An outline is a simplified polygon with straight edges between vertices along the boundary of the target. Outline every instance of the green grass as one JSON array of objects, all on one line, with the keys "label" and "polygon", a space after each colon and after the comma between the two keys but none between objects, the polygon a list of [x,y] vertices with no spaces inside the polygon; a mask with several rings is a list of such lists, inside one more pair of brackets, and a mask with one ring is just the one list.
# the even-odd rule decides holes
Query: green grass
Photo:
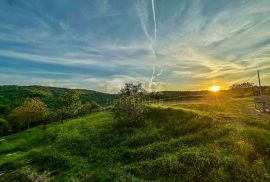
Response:
[{"label": "green grass", "polygon": [[39,126],[16,134],[4,137],[5,141],[0,146],[0,181],[33,181],[38,178],[42,181],[172,181],[270,181],[270,161],[270,136],[268,128],[267,116],[252,111],[252,100],[248,99],[232,100],[219,104],[215,103],[197,102],[178,103],[172,106],[156,106],[151,108],[145,125],[139,128],[116,128],[113,121],[112,113],[108,112],[95,113],[82,118],[70,120],[62,124],[56,123],[49,125],[48,130],[44,131]]},{"label": "green grass", "polygon": [[204,115],[207,115],[220,121],[228,122],[230,124],[242,125],[243,127],[248,126],[256,126],[265,128],[270,129],[270,114],[264,114],[257,112],[254,108],[253,97],[245,98],[234,98],[236,99],[228,98],[221,98],[214,99],[216,98],[210,98],[194,101],[177,102],[171,103],[165,103],[165,106],[173,108],[177,108],[193,112]]}]

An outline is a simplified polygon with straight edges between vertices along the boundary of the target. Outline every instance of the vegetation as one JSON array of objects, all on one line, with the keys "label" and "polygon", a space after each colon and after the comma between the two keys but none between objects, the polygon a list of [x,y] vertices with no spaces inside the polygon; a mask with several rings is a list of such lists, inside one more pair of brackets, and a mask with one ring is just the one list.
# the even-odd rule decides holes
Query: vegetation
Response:
[{"label": "vegetation", "polygon": [[144,89],[142,88],[142,84],[140,84],[136,85],[131,83],[127,83],[121,91],[120,93],[120,97],[116,103],[115,103],[113,111],[114,111],[114,118],[116,123],[118,127],[131,127],[140,126],[144,123],[146,114],[147,108],[144,101]]},{"label": "vegetation", "polygon": [[0,136],[2,136],[6,133],[7,133],[9,128],[9,124],[8,121],[4,120],[6,119],[1,119],[0,117]]},{"label": "vegetation", "polygon": [[47,119],[46,117],[47,109],[47,105],[46,105],[41,101],[37,99],[26,99],[26,101],[20,106],[16,108],[11,112],[9,116],[9,120],[11,121],[11,125],[13,129],[16,129],[29,128],[31,124],[35,124],[36,125],[42,122]]},{"label": "vegetation", "polygon": [[[50,87],[36,86],[0,86],[0,114],[1,112],[1,106],[3,106],[7,108],[5,109],[11,110],[19,106],[28,98],[37,98],[41,100],[43,102],[50,108],[56,108],[59,103],[59,97],[63,94],[70,90],[69,89],[63,88]],[[92,102],[93,101],[100,105],[105,105],[107,101],[114,100],[117,96],[113,94],[108,94],[94,91],[90,90],[82,90],[78,89],[74,91],[79,92],[81,101],[83,104],[88,102]]]},{"label": "vegetation", "polygon": [[144,125],[143,124],[145,120],[145,117],[147,109],[143,99],[137,95],[133,95],[131,96],[121,96],[121,99],[118,100],[115,105],[113,110],[114,112],[114,118],[116,123],[118,127],[132,127]]},{"label": "vegetation", "polygon": [[[232,98],[229,91],[214,93],[203,91],[194,93],[194,98],[191,92],[174,92],[146,94],[141,84],[126,84],[120,93],[120,97],[111,111],[102,111],[101,105],[94,100],[81,99],[83,94],[80,90],[68,90],[61,92],[49,102],[43,97],[28,97],[16,107],[2,103],[0,107],[0,134],[10,134],[11,130],[17,129],[17,133],[6,136],[0,138],[0,181],[130,181],[270,181],[269,137],[270,123],[270,116],[266,114],[255,112],[252,98]],[[162,105],[146,105],[144,101],[149,96],[156,99],[165,98]],[[186,94],[180,103],[177,96],[175,100],[167,99],[176,95]],[[42,126],[36,126],[44,122],[43,128],[48,125],[46,121],[50,121],[46,130],[42,130]],[[34,127],[18,132],[22,128],[27,128],[28,124]],[[64,120],[67,122],[52,122]]]},{"label": "vegetation", "polygon": [[259,93],[259,91],[256,87],[255,89],[254,83],[246,82],[242,83],[237,83],[230,86],[230,89],[232,92],[233,93],[239,97],[243,97],[241,98],[248,96],[254,95],[258,95]]},{"label": "vegetation", "polygon": [[37,125],[43,123],[44,130],[49,122],[63,121],[69,118],[77,117],[91,113],[91,112],[100,110],[106,103],[108,101],[116,98],[116,95],[107,94],[93,91],[83,90],[72,90],[61,88],[34,86],[25,87],[17,86],[0,86],[0,118],[3,119],[1,127],[6,129],[1,129],[0,136],[20,131],[26,128]]},{"label": "vegetation", "polygon": [[238,83],[234,84],[231,86],[230,85],[230,89],[233,89],[231,90],[236,89],[243,89],[250,88],[254,87],[254,83],[246,82],[242,83]]},{"label": "vegetation", "polygon": [[220,102],[216,102],[216,98],[212,100],[182,102],[173,105],[155,106],[150,107],[144,125],[138,127],[118,128],[114,126],[113,114],[109,112],[98,112],[60,124],[54,123],[49,125],[47,131],[42,131],[40,126],[12,135],[3,137],[4,141],[0,145],[0,170],[1,176],[0,181],[32,181],[38,177],[44,181],[150,181],[154,180],[161,181],[270,181],[269,134],[270,116],[253,111],[252,98],[238,99],[224,99],[218,98]]},{"label": "vegetation", "polygon": [[71,118],[78,115],[80,109],[81,111],[81,101],[78,92],[74,91],[75,90],[71,90],[67,92],[66,92],[60,96],[59,101],[57,105],[57,114],[61,115],[60,116],[60,120],[65,120],[69,118]]},{"label": "vegetation", "polygon": [[123,95],[131,96],[132,95],[136,95],[143,96],[145,93],[145,91],[143,87],[142,88],[142,83],[137,84],[137,85],[133,83],[126,83],[124,87],[120,90],[120,94]]},{"label": "vegetation", "polygon": [[[148,98],[153,99],[169,101],[173,101],[180,100],[185,101],[203,99],[206,97],[211,97],[213,92],[205,90],[201,90],[203,91],[163,91],[159,92],[149,93],[147,95]],[[259,87],[255,85],[252,83],[247,82],[245,83],[238,83],[231,86],[229,90],[224,90],[220,91],[221,94],[230,97],[241,98],[259,95],[260,91]],[[262,86],[262,93],[265,95],[270,95],[270,86]]]}]

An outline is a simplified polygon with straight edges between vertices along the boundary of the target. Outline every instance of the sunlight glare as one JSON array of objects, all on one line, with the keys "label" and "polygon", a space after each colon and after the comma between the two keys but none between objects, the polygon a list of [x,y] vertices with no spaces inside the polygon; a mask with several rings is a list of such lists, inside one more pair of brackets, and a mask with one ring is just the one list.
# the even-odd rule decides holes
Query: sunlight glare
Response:
[{"label": "sunlight glare", "polygon": [[220,91],[220,86],[212,86],[208,89],[213,92],[217,92]]}]

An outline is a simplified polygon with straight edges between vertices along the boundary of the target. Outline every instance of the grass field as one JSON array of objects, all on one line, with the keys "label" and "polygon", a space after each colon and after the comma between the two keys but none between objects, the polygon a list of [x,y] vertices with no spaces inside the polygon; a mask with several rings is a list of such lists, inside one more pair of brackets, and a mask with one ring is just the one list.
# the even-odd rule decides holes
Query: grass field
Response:
[{"label": "grass field", "polygon": [[270,129],[270,115],[266,113],[262,113],[255,111],[254,106],[253,97],[245,98],[235,98],[233,99],[228,97],[224,98],[213,98],[209,97],[202,99],[198,100],[184,101],[166,102],[162,104],[165,107],[177,108],[182,110],[191,111],[202,115],[206,115],[216,119],[219,121],[227,122],[229,124],[233,124],[244,127],[251,126],[258,126],[266,129]]},{"label": "grass field", "polygon": [[0,145],[0,181],[103,181],[200,181],[270,181],[270,119],[269,115],[256,112],[253,106],[252,97],[243,99],[209,99],[197,101],[173,102],[165,103],[161,106],[152,105],[145,125],[139,128],[120,129],[114,126],[111,112],[104,112],[94,113],[85,117],[68,121],[62,124],[51,124],[45,132],[39,126],[10,136],[2,137],[3,141]]}]

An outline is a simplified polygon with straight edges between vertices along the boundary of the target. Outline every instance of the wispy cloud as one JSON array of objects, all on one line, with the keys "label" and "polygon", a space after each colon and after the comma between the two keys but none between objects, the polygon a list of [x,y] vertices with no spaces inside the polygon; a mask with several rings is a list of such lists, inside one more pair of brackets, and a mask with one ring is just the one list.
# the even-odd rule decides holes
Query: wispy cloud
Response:
[{"label": "wispy cloud", "polygon": [[269,78],[270,56],[270,20],[269,16],[270,8],[270,2],[266,0],[255,1],[251,0],[236,1],[194,0],[170,1],[153,0],[120,1],[114,2],[105,0],[97,1],[55,1],[50,3],[46,1],[0,1],[0,71],[1,77],[0,84],[48,84],[97,89],[109,92],[116,91],[126,81],[143,82],[147,87],[152,74],[153,63],[156,69],[154,87],[162,89],[197,89],[206,88],[213,83],[221,84],[225,87],[234,82],[246,80],[256,73],[257,68],[261,70],[265,84],[270,84]]}]

